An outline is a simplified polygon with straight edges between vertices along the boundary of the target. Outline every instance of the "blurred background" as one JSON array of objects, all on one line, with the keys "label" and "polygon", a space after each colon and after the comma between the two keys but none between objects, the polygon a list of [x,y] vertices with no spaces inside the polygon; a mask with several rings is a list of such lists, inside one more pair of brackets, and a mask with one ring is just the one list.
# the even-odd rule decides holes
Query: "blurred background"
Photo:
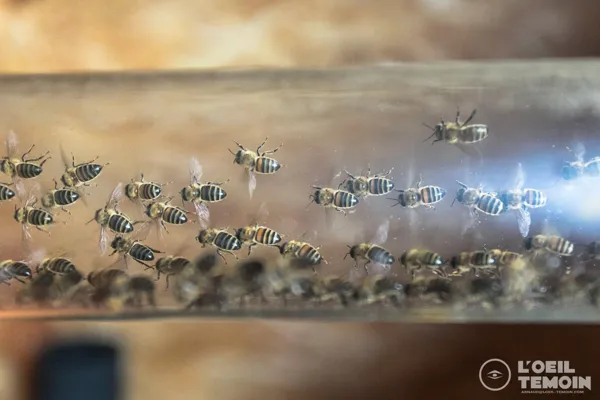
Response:
[{"label": "blurred background", "polygon": [[[301,67],[440,60],[565,57],[596,57],[600,52],[600,30],[597,19],[600,3],[588,2],[495,0],[483,2],[475,0],[220,0],[122,1],[0,0],[0,72],[11,73],[184,68]],[[594,376],[597,347],[591,344],[599,332],[594,328],[511,326],[501,327],[471,326],[356,324],[289,322],[234,322],[147,321],[124,323],[0,323],[0,397],[13,398],[28,391],[26,377],[36,350],[50,339],[86,332],[117,337],[126,349],[128,393],[132,399],[227,399],[430,398],[442,395],[446,398],[513,398],[511,392],[493,393],[484,391],[476,378],[480,363],[489,358],[520,359],[569,359],[580,372]]]}]

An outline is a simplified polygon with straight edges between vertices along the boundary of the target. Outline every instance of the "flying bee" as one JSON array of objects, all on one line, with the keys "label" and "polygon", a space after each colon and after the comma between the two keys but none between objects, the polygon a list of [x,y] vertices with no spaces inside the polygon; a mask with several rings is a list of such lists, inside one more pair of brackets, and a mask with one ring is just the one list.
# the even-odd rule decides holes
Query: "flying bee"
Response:
[{"label": "flying bee", "polygon": [[54,209],[59,208],[66,213],[71,214],[65,207],[73,204],[82,196],[76,191],[66,187],[61,189],[58,188],[58,183],[54,179],[55,188],[47,192],[41,199],[42,206],[46,209],[50,210]]},{"label": "flying bee", "polygon": [[94,218],[87,222],[87,224],[95,221],[101,226],[99,244],[101,254],[105,254],[108,247],[109,236],[108,235],[108,230],[117,234],[127,234],[133,232],[135,223],[127,216],[118,210],[118,203],[123,196],[123,184],[119,183],[110,196],[105,206],[95,212]]},{"label": "flying bee", "polygon": [[[432,144],[441,141],[456,145],[465,153],[469,153],[467,145],[483,141],[489,136],[488,126],[483,124],[476,124],[468,125],[477,112],[475,108],[465,122],[460,122],[460,111],[457,109],[456,117],[454,122],[445,122],[442,118],[441,122],[434,127],[424,124],[428,128],[432,130],[433,134],[423,141],[427,141],[434,137]],[[477,150],[478,155],[481,157],[481,153]]]},{"label": "flying bee", "polygon": [[358,260],[365,260],[364,268],[366,273],[368,274],[368,265],[372,262],[383,266],[388,270],[395,261],[394,256],[387,250],[380,246],[387,241],[389,226],[389,220],[387,220],[379,226],[375,235],[375,236],[371,242],[358,244],[353,246],[349,246],[349,251],[344,258],[344,259],[349,255],[356,263],[356,268],[358,268]]},{"label": "flying bee", "polygon": [[148,268],[153,268],[147,263],[154,260],[155,258],[154,254],[162,254],[163,252],[152,248],[142,243],[138,240],[126,239],[119,235],[117,235],[112,241],[110,245],[113,251],[110,255],[111,256],[117,253],[121,254],[125,262],[127,268],[127,258],[130,257],[135,261],[143,265]]},{"label": "flying bee", "polygon": [[163,191],[162,187],[169,183],[161,184],[154,182],[145,181],[143,172],[138,182],[131,178],[131,182],[125,185],[125,194],[129,200],[134,201],[152,201],[158,199],[161,195]]},{"label": "flying bee", "polygon": [[396,307],[400,306],[405,296],[404,291],[404,286],[389,276],[383,275],[371,275],[366,277],[355,292],[354,297],[360,304],[368,305],[378,303],[390,303]]},{"label": "flying bee", "polygon": [[10,188],[11,184],[0,183],[0,202],[8,201],[15,197],[16,193]]},{"label": "flying bee", "polygon": [[100,175],[104,168],[111,163],[100,164],[96,163],[99,156],[88,162],[76,164],[74,155],[72,155],[70,164],[62,146],[61,148],[61,156],[65,167],[65,171],[61,177],[61,181],[65,187],[72,188],[78,188],[82,186],[90,186],[92,181],[96,179]]},{"label": "flying bee", "polygon": [[498,270],[497,260],[495,257],[495,253],[489,252],[485,250],[479,250],[471,252],[463,252],[458,255],[451,258],[450,262],[450,266],[454,271],[448,275],[453,276],[460,276],[465,273],[469,272],[476,276],[481,271],[490,272],[494,272]]},{"label": "flying bee", "polygon": [[501,199],[497,198],[496,193],[490,193],[484,192],[482,186],[475,188],[471,188],[459,181],[456,182],[462,187],[458,189],[455,200],[453,201],[452,206],[456,200],[470,209],[473,213],[480,212],[487,215],[496,216],[504,212],[505,206]]},{"label": "flying bee", "polygon": [[323,258],[319,251],[319,248],[312,245],[306,242],[291,240],[279,246],[280,252],[284,259],[297,259],[305,261],[311,266],[312,266],[313,272],[316,272],[315,266],[323,263],[327,264],[327,261],[323,259]]},{"label": "flying bee", "polygon": [[26,202],[23,207],[20,208],[15,205],[14,220],[23,225],[22,226],[23,240],[26,241],[32,238],[28,227],[33,226],[38,230],[48,234],[51,233],[44,228],[56,223],[53,217],[50,213],[43,209],[35,207],[38,201],[34,194],[34,189],[32,189]]},{"label": "flying bee", "polygon": [[347,191],[354,194],[358,197],[377,196],[385,195],[391,192],[395,186],[393,181],[387,177],[392,173],[393,168],[384,174],[371,176],[371,170],[369,166],[367,176],[354,176],[344,169],[344,172],[347,176],[347,178],[339,184],[338,189],[344,188]]},{"label": "flying bee", "polygon": [[0,262],[0,282],[10,286],[9,280],[14,279],[21,283],[25,283],[24,279],[32,279],[32,271],[30,267],[25,263],[20,261],[7,260]]},{"label": "flying bee", "polygon": [[[277,246],[282,241],[283,235],[268,227],[260,225],[254,221],[252,224],[236,230],[235,235],[240,241],[242,244],[249,243],[248,251],[248,255],[251,255],[252,247],[256,245],[273,246]],[[265,203],[262,203],[259,209],[258,214],[261,218],[265,218],[268,214]]]},{"label": "flying bee", "polygon": [[574,252],[574,244],[567,240],[557,235],[547,235],[541,234],[526,238],[524,241],[524,246],[527,251],[537,251],[542,250],[558,256],[572,256]]},{"label": "flying bee", "polygon": [[146,276],[130,276],[118,276],[111,284],[106,301],[111,309],[117,311],[121,311],[130,306],[137,308],[142,308],[145,304],[153,308],[156,306],[155,295],[155,285],[153,281]]},{"label": "flying bee", "polygon": [[228,151],[235,156],[234,163],[244,167],[248,171],[249,177],[249,185],[248,187],[250,196],[251,198],[256,187],[256,174],[275,174],[281,167],[283,165],[273,158],[266,156],[276,153],[283,145],[282,143],[276,148],[272,150],[261,152],[261,150],[269,138],[265,138],[265,140],[260,144],[255,152],[247,149],[236,141],[233,142],[238,146],[239,150],[235,153],[231,150]]},{"label": "flying bee", "polygon": [[[514,187],[513,189],[501,191],[497,197],[501,199],[505,206],[505,210],[517,210],[517,217],[518,227],[521,234],[524,238],[528,235],[531,222],[531,217],[527,206],[524,202],[524,192],[523,188],[525,180],[525,174],[520,162],[518,165],[518,171]],[[535,196],[531,196],[529,200],[535,203],[536,201]]]},{"label": "flying bee", "polygon": [[323,188],[316,186],[310,186],[316,191],[309,196],[312,202],[326,208],[331,208],[342,213],[347,216],[348,211],[353,211],[359,202],[359,198],[354,194],[344,190],[337,190],[329,188]]},{"label": "flying bee", "polygon": [[223,201],[227,197],[227,193],[221,186],[229,181],[229,179],[224,182],[218,183],[210,182],[204,183],[200,183],[203,172],[202,167],[196,158],[191,158],[190,163],[190,185],[186,186],[180,191],[182,202],[192,202],[199,220],[204,230],[208,227],[210,214],[207,204]]},{"label": "flying bee", "polygon": [[26,158],[32,151],[36,145],[32,145],[27,152],[22,155],[20,159],[15,156],[17,149],[17,138],[15,132],[10,130],[6,142],[7,153],[6,157],[0,158],[0,170],[11,178],[14,184],[19,179],[30,179],[38,177],[43,171],[43,165],[52,157],[48,157],[49,151],[37,158],[27,159]]},{"label": "flying bee", "polygon": [[169,204],[172,198],[169,198],[164,201],[155,201],[148,204],[145,212],[148,217],[156,221],[161,225],[158,226],[168,232],[165,224],[182,225],[188,222],[187,211]]},{"label": "flying bee", "polygon": [[97,289],[107,288],[111,285],[113,281],[119,277],[123,276],[127,276],[126,272],[120,269],[112,268],[105,269],[97,270],[93,271],[88,274],[87,279],[90,285]]},{"label": "flying bee", "polygon": [[204,247],[208,245],[214,246],[217,250],[217,254],[227,263],[225,258],[223,252],[233,255],[237,260],[238,258],[234,251],[239,251],[241,248],[241,242],[237,237],[227,232],[227,229],[220,229],[210,228],[201,230],[195,239]]},{"label": "flying bee", "polygon": [[580,142],[576,142],[573,149],[567,147],[567,150],[573,154],[576,160],[572,162],[565,162],[565,164],[561,170],[561,176],[563,180],[570,181],[576,180],[582,177],[596,177],[600,176],[600,157],[595,157],[585,162],[585,147]]},{"label": "flying bee", "polygon": [[400,259],[400,263],[404,266],[407,272],[413,279],[418,271],[422,271],[423,266],[429,268],[432,272],[446,279],[447,275],[443,268],[446,263],[439,254],[423,249],[412,249],[403,253]]},{"label": "flying bee", "polygon": [[400,193],[397,198],[388,198],[396,202],[392,207],[399,205],[406,208],[416,208],[420,206],[424,206],[428,208],[434,208],[433,204],[435,204],[443,200],[447,194],[446,190],[440,187],[428,185],[429,186],[422,186],[423,180],[421,174],[415,188],[410,188],[405,190],[399,189],[395,190]]}]

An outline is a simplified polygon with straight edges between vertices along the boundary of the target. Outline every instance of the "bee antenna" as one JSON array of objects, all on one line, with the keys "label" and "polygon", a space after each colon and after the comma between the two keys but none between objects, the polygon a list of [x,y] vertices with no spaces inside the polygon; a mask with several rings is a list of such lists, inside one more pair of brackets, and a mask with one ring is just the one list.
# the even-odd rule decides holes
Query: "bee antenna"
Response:
[{"label": "bee antenna", "polygon": [[96,218],[93,218],[87,222],[86,221],[86,225],[96,220],[94,219]]},{"label": "bee antenna", "polygon": [[435,130],[431,135],[421,142],[425,142],[429,140],[434,137],[436,133],[435,134]]},{"label": "bee antenna", "polygon": [[457,199],[456,196],[451,204],[451,207],[454,205]]},{"label": "bee antenna", "polygon": [[435,131],[435,128],[434,128],[427,124],[423,122],[422,121],[422,125],[434,131]]},{"label": "bee antenna", "polygon": [[237,154],[235,153],[228,148],[228,150],[231,154],[235,156]]},{"label": "bee antenna", "polygon": [[313,195],[309,195],[309,199],[311,200],[307,205],[305,208],[305,210],[309,208],[308,207],[315,201],[315,196]]},{"label": "bee antenna", "polygon": [[353,247],[349,245],[345,245],[350,249],[348,252],[349,253],[346,253],[343,259],[345,260],[346,259],[349,254],[350,256],[350,252],[352,248]]}]

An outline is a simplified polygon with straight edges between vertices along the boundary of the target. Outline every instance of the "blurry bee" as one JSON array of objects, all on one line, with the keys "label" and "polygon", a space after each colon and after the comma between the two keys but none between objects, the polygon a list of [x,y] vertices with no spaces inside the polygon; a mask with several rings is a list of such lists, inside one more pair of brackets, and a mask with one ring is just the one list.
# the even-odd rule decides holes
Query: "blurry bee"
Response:
[{"label": "blurry bee", "polygon": [[120,269],[112,268],[107,269],[96,270],[89,273],[87,277],[87,281],[96,289],[108,288],[116,278],[123,276],[127,276],[126,272]]},{"label": "blurry bee", "polygon": [[327,208],[331,208],[343,213],[347,216],[347,211],[352,210],[358,205],[359,201],[357,196],[349,192],[342,190],[337,190],[329,188],[323,188],[316,186],[310,186],[316,191],[308,197],[312,200],[310,201]]},{"label": "blurry bee", "polygon": [[454,296],[454,287],[451,280],[437,277],[425,276],[419,276],[405,286],[404,293],[408,298],[418,300],[420,305],[421,304],[435,303],[434,304],[446,303],[452,300]]},{"label": "blurry bee", "polygon": [[446,279],[447,275],[443,268],[446,263],[439,254],[427,250],[419,249],[413,249],[403,253],[400,259],[400,263],[406,268],[407,273],[414,279],[417,272],[422,270],[422,267],[427,267],[434,273]]},{"label": "blurry bee", "polygon": [[21,283],[25,283],[24,279],[32,279],[32,270],[26,263],[18,261],[8,260],[0,262],[0,282],[10,286],[9,280],[14,279]]},{"label": "blurry bee", "polygon": [[226,259],[222,253],[224,252],[232,255],[237,259],[238,257],[233,252],[241,249],[241,243],[239,239],[225,230],[221,229],[209,228],[211,229],[204,229],[200,231],[196,238],[197,241],[202,244],[202,247],[206,247],[206,245],[210,245],[216,247],[218,255],[227,263]]},{"label": "blurry bee", "polygon": [[29,229],[30,225],[34,227],[38,230],[48,234],[51,233],[41,227],[47,227],[55,223],[53,216],[50,213],[43,209],[35,207],[38,200],[34,195],[32,190],[28,198],[23,207],[20,208],[15,205],[14,220],[23,225],[22,226],[23,240],[29,240],[31,236]]},{"label": "blurry bee", "polygon": [[120,311],[130,306],[137,308],[141,308],[147,305],[151,307],[156,307],[155,292],[155,285],[153,281],[146,276],[140,275],[135,276],[119,276],[113,281],[110,287],[108,301],[110,307],[115,310]]},{"label": "blurry bee", "polygon": [[498,270],[497,261],[495,257],[495,253],[492,253],[485,250],[478,250],[471,252],[463,252],[458,255],[451,258],[450,265],[453,271],[449,276],[460,276],[470,271],[476,277],[479,271],[493,272]]},{"label": "blurry bee", "polygon": [[423,180],[421,174],[415,188],[410,188],[405,190],[397,189],[395,190],[400,193],[397,198],[389,198],[389,199],[397,202],[392,207],[399,205],[406,208],[415,208],[420,206],[424,206],[428,208],[434,208],[433,204],[437,203],[444,199],[447,193],[445,189],[437,186],[422,186]]},{"label": "blurry bee", "polygon": [[43,171],[43,165],[52,157],[48,157],[49,151],[37,158],[27,159],[25,158],[31,153],[35,146],[36,145],[32,145],[27,152],[22,155],[20,159],[15,157],[15,153],[17,152],[17,139],[16,134],[12,131],[10,131],[6,141],[7,153],[6,157],[0,158],[0,170],[11,178],[14,184],[19,179],[30,179],[38,177]]},{"label": "blurry bee", "polygon": [[256,260],[244,260],[236,265],[234,273],[225,275],[220,283],[220,288],[226,299],[239,298],[239,307],[244,306],[246,297],[255,295],[259,296],[262,303],[267,302],[263,291],[266,285],[266,266],[262,261]]},{"label": "blurry bee", "polygon": [[72,261],[68,259],[60,257],[55,258],[47,258],[42,261],[36,268],[36,273],[40,273],[43,269],[53,273],[57,275],[66,275],[71,274],[77,272],[76,268]]},{"label": "blurry bee", "polygon": [[127,258],[130,257],[135,261],[150,269],[154,268],[146,263],[153,261],[155,258],[154,254],[162,254],[163,252],[152,248],[142,243],[138,240],[126,239],[119,235],[117,235],[112,241],[110,245],[113,251],[110,255],[111,256],[117,253],[121,254],[125,262],[127,268]]},{"label": "blurry bee", "polygon": [[499,249],[492,249],[487,252],[496,260],[496,265],[499,267],[509,267],[522,258],[522,255],[518,253],[508,251],[504,251]]},{"label": "blurry bee", "polygon": [[15,197],[16,193],[10,188],[11,184],[0,183],[0,202],[8,201]]},{"label": "blurry bee", "polygon": [[54,274],[48,271],[43,271],[40,273],[35,275],[26,285],[21,288],[16,297],[16,303],[22,305],[32,301],[41,307],[46,306],[54,299],[55,292],[53,288],[55,281],[58,277]]},{"label": "blurry bee", "polygon": [[469,208],[474,216],[477,212],[492,216],[496,216],[499,215],[505,211],[505,206],[501,199],[498,198],[495,193],[490,193],[484,192],[482,186],[475,188],[471,188],[459,181],[456,182],[462,187],[458,189],[456,197],[452,204],[457,201]]},{"label": "blurry bee", "polygon": [[600,157],[593,158],[586,162],[584,158],[585,156],[585,148],[582,143],[577,142],[573,149],[567,147],[567,150],[571,152],[575,157],[575,161],[571,162],[566,162],[561,171],[561,178],[567,181],[572,181],[580,178],[584,176],[589,177],[596,177],[600,176]]},{"label": "blurry bee", "polygon": [[334,300],[339,300],[340,304],[345,307],[349,306],[349,301],[355,296],[356,289],[352,283],[345,279],[338,276],[328,276],[317,280],[317,283],[314,288],[315,296],[320,302],[324,302]]},{"label": "blurry bee", "polygon": [[387,250],[380,246],[387,241],[389,226],[389,220],[386,220],[382,225],[378,227],[376,234],[371,242],[358,244],[353,246],[349,246],[349,251],[344,258],[345,259],[348,255],[356,261],[356,268],[358,268],[358,260],[365,260],[364,268],[366,273],[368,274],[368,270],[367,266],[372,262],[383,266],[388,270],[395,261],[394,256]]},{"label": "blurry bee", "polygon": [[[531,216],[524,201],[524,192],[523,188],[525,180],[525,175],[521,164],[519,162],[518,167],[518,171],[515,184],[514,189],[501,191],[498,196],[504,204],[506,210],[517,210],[517,220],[520,233],[524,238],[528,235],[531,222]],[[528,201],[535,203],[536,201],[535,196],[530,196]],[[539,202],[545,204],[545,196],[539,198]]]},{"label": "blurry bee", "polygon": [[477,306],[482,307],[485,309],[493,309],[499,307],[501,298],[504,294],[504,288],[501,280],[497,277],[489,276],[477,277],[469,283],[469,293],[466,300],[467,306]]},{"label": "blurry bee", "polygon": [[[253,224],[236,230],[235,235],[242,244],[249,243],[248,252],[249,256],[251,253],[252,247],[256,245],[277,246],[282,241],[283,235],[268,227],[259,225],[255,221]],[[262,203],[259,209],[258,213],[262,219],[268,215],[265,203]]]},{"label": "blurry bee", "polygon": [[316,272],[315,266],[323,263],[327,264],[327,261],[323,259],[318,247],[315,247],[308,243],[294,240],[291,240],[279,246],[280,252],[284,259],[298,259],[306,261],[310,265],[312,266],[313,272]]},{"label": "blurry bee", "polygon": [[71,213],[64,207],[74,204],[81,196],[77,191],[67,188],[58,189],[58,183],[54,179],[55,189],[48,191],[41,199],[42,206],[46,209],[52,209],[59,208],[70,215]]},{"label": "blurry bee", "polygon": [[111,163],[100,164],[96,163],[97,157],[92,160],[91,161],[79,164],[75,164],[75,159],[73,154],[70,166],[69,162],[63,148],[61,146],[61,154],[62,160],[65,166],[65,171],[61,177],[61,181],[65,187],[72,188],[77,188],[83,186],[90,186],[90,183],[98,177],[106,166],[107,166]]},{"label": "blurry bee", "polygon": [[273,295],[278,297],[282,300],[284,307],[288,306],[289,296],[302,300],[313,300],[317,295],[316,290],[317,280],[314,274],[302,269],[291,268],[286,264],[282,264],[267,276],[268,287]]},{"label": "blurry bee", "polygon": [[233,142],[238,146],[239,150],[235,153],[229,149],[229,152],[235,156],[234,163],[243,166],[248,171],[249,177],[249,193],[251,198],[256,186],[256,174],[274,174],[283,166],[276,160],[267,156],[276,152],[284,145],[282,144],[272,150],[261,152],[261,150],[269,138],[265,138],[265,140],[260,144],[255,152],[247,149],[237,142]]},{"label": "blurry bee", "polygon": [[354,297],[359,303],[368,305],[378,303],[390,303],[396,307],[400,306],[404,298],[404,286],[389,276],[379,275],[371,275],[366,277],[356,291]]},{"label": "blurry bee", "polygon": [[162,187],[169,183],[161,184],[144,180],[144,174],[142,173],[139,181],[131,180],[131,182],[125,185],[125,196],[132,201],[140,200],[141,201],[152,201],[157,199],[161,195],[163,190]]},{"label": "blurry bee", "polygon": [[370,166],[366,176],[355,176],[344,170],[347,177],[344,181],[342,181],[338,187],[338,189],[344,188],[347,191],[354,194],[359,197],[374,196],[379,196],[389,194],[394,188],[394,182],[390,179],[386,177],[392,173],[393,168],[384,174],[371,176]]},{"label": "blurry bee", "polygon": [[135,223],[126,215],[118,211],[118,202],[123,196],[123,186],[120,182],[110,195],[110,196],[104,208],[98,209],[95,213],[95,217],[86,223],[88,224],[95,221],[101,226],[99,244],[101,254],[105,254],[108,247],[108,230],[109,230],[117,234],[127,234],[133,232]]},{"label": "blurry bee", "polygon": [[529,237],[524,240],[524,246],[527,251],[536,251],[543,250],[559,256],[572,256],[574,251],[574,244],[567,240],[557,235],[540,235],[542,234]]},{"label": "blurry bee", "polygon": [[[475,108],[464,123],[460,123],[460,113],[457,109],[456,117],[454,122],[445,122],[442,118],[441,122],[434,127],[424,124],[425,126],[433,131],[432,135],[423,141],[427,141],[434,137],[435,138],[432,144],[439,141],[446,141],[447,143],[456,145],[464,151],[467,152],[465,145],[467,145],[479,142],[487,138],[489,134],[487,125],[479,124],[467,125],[472,120],[476,113],[476,109]],[[480,155],[479,151],[477,150],[478,154]]]},{"label": "blurry bee", "polygon": [[162,274],[166,275],[166,290],[169,286],[169,280],[171,276],[180,274],[184,269],[192,265],[191,261],[184,257],[170,256],[166,256],[158,259],[155,265],[155,268],[157,272],[157,276],[156,280],[159,280],[161,275]]},{"label": "blurry bee", "polygon": [[165,224],[181,225],[188,222],[187,211],[169,204],[172,198],[169,198],[164,201],[155,201],[147,205],[146,211],[146,215],[150,218],[157,221],[160,225],[161,228],[168,232]]},{"label": "blurry bee", "polygon": [[200,183],[203,172],[202,167],[196,158],[190,159],[190,184],[182,189],[180,193],[183,202],[192,202],[195,208],[196,213],[203,228],[206,229],[209,223],[210,214],[206,203],[214,203],[222,201],[227,197],[227,193],[221,186],[229,181],[218,183],[209,182],[207,183]]},{"label": "blurry bee", "polygon": [[193,262],[188,264],[182,269],[180,273],[176,274],[172,292],[174,297],[177,302],[186,304],[186,308],[200,307],[210,305],[215,305],[219,310],[224,302],[224,298],[219,292],[219,286],[220,275],[212,274],[217,264],[216,254],[211,252],[203,255]]},{"label": "blurry bee", "polygon": [[65,307],[86,308],[90,308],[98,304],[94,300],[94,296],[96,293],[96,289],[86,281],[83,281],[69,288],[64,295],[62,299],[62,305]]}]

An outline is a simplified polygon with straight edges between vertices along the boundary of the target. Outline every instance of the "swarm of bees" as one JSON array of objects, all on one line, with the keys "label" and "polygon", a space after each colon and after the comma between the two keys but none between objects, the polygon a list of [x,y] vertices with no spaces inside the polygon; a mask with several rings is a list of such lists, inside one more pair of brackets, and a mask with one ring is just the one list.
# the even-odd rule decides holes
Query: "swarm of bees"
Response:
[{"label": "swarm of bees", "polygon": [[[383,306],[402,307],[425,304],[453,304],[494,308],[561,301],[572,288],[583,288],[589,292],[589,301],[595,304],[600,288],[600,278],[570,274],[572,265],[585,265],[600,260],[600,242],[576,244],[549,229],[530,236],[531,211],[545,207],[549,201],[543,190],[525,187],[524,168],[519,164],[515,182],[491,191],[480,182],[472,186],[457,180],[458,187],[452,205],[457,202],[468,210],[466,228],[470,229],[482,218],[500,218],[507,214],[514,214],[523,242],[520,249],[460,249],[449,255],[424,247],[397,249],[387,241],[393,218],[384,218],[371,238],[363,238],[347,244],[347,253],[338,261],[354,267],[341,274],[329,274],[321,248],[303,237],[292,239],[265,223],[268,212],[266,203],[262,203],[257,216],[233,228],[211,225],[210,208],[228,199],[227,178],[220,182],[203,180],[203,167],[196,157],[189,159],[189,182],[175,193],[182,206],[173,204],[175,197],[165,193],[170,182],[155,182],[140,175],[114,187],[104,206],[96,210],[88,223],[96,222],[99,226],[98,253],[117,257],[114,265],[85,274],[67,254],[48,256],[43,252],[28,250],[25,259],[0,261],[0,281],[8,286],[19,282],[16,301],[21,306],[98,308],[119,312],[157,307],[157,282],[164,280],[175,304],[184,309],[207,309],[223,310],[233,307],[265,307],[298,306],[323,307]],[[84,191],[92,187],[109,163],[99,163],[96,158],[79,164],[60,147],[64,171],[51,187],[42,188],[36,181],[26,194],[25,182],[41,177],[49,152],[35,158],[28,158],[34,146],[19,158],[16,135],[12,131],[6,140],[7,154],[0,161],[0,169],[8,178],[0,187],[0,203],[18,200],[22,203],[15,206],[14,218],[22,227],[24,243],[31,243],[31,228],[50,234],[53,224],[62,223],[59,212],[71,215],[69,208],[80,202],[86,204]],[[336,176],[345,175],[342,182],[310,186],[309,199],[330,215],[331,210],[348,217],[371,198],[383,197],[393,201],[392,208],[400,213],[438,207],[446,198],[447,188],[425,183],[421,174],[400,190],[392,178],[393,169],[373,174],[369,165],[367,172],[354,174],[344,169]],[[478,147],[490,134],[486,124],[470,124],[476,113],[474,109],[465,122],[461,122],[458,110],[454,122],[439,121],[432,129],[433,143],[444,141],[459,148],[467,154],[482,156]],[[273,157],[283,145],[264,151],[267,138],[253,151],[236,142],[233,163],[243,167],[249,195],[253,196],[257,186],[257,175],[271,176],[279,173],[283,165]],[[190,259],[180,251],[167,253],[149,246],[146,241],[149,227],[156,227],[161,239],[170,229],[196,222],[200,224],[195,237],[199,254]],[[575,147],[575,161],[565,163],[560,175],[563,180],[600,177],[600,157],[584,161],[584,148]],[[124,200],[139,206],[145,220],[137,220],[121,211],[120,205]],[[252,251],[259,247],[275,256],[270,259],[254,257]],[[131,271],[130,260],[142,266],[142,271]]]}]

